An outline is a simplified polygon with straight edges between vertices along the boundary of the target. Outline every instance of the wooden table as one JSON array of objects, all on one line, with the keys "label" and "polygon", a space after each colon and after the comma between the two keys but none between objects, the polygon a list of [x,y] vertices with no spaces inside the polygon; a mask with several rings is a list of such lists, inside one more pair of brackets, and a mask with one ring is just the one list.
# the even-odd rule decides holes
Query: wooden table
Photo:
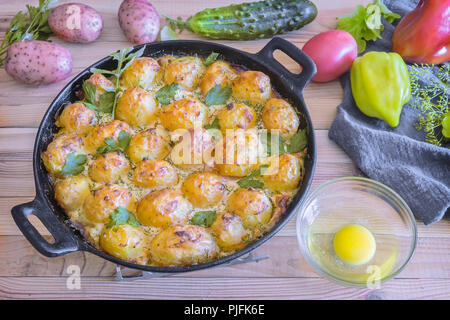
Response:
[{"label": "wooden table", "polygon": [[[5,73],[4,69],[0,69],[0,298],[34,299],[38,298],[65,299],[117,298],[121,299],[148,298],[177,299],[183,298],[200,299],[220,298],[265,299],[433,299],[450,298],[450,221],[442,221],[431,226],[425,226],[419,221],[419,240],[414,259],[399,276],[383,285],[379,290],[345,288],[332,283],[318,276],[309,266],[299,252],[295,232],[295,219],[291,220],[277,235],[255,251],[255,255],[269,255],[270,259],[255,263],[217,268],[169,277],[129,282],[117,282],[113,279],[115,265],[88,253],[74,253],[56,258],[47,258],[39,254],[25,239],[11,218],[10,210],[13,205],[31,200],[35,194],[32,169],[32,151],[36,130],[44,113],[55,96],[70,79],[49,86],[31,87],[15,82]],[[305,98],[315,125],[318,144],[318,163],[312,188],[327,180],[341,176],[360,175],[359,171],[345,153],[327,137],[328,130],[336,112],[336,107],[341,101],[343,93],[338,81],[325,84],[311,83],[305,91]],[[56,39],[71,51],[74,58],[73,76],[96,61],[120,48],[130,46],[119,27],[117,16],[120,0],[82,0],[102,13],[104,20],[104,31],[96,42],[85,45],[63,43]],[[320,12],[315,21],[300,31],[291,32],[283,37],[301,47],[311,36],[335,27],[335,18],[352,12],[357,4],[368,0],[314,0]],[[184,18],[206,7],[215,7],[228,4],[236,1],[206,0],[151,0],[159,13],[174,17],[180,16]],[[2,1],[0,5],[0,31],[2,36],[12,16],[19,10],[25,10],[25,3],[37,4],[37,0],[17,0],[13,1]],[[268,39],[244,42],[222,41],[226,44],[250,52],[256,52],[268,43]],[[81,289],[68,289],[66,285],[69,265],[78,265],[81,271]],[[290,70],[297,67],[281,54],[279,58]],[[198,39],[198,37],[186,31],[180,36],[184,39]],[[39,230],[45,234],[49,233],[40,226]]]}]

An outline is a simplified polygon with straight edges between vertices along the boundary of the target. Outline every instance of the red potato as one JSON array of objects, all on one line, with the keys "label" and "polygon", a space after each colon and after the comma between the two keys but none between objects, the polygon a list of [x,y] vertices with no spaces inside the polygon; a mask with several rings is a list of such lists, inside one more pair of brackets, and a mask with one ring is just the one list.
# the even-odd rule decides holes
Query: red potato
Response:
[{"label": "red potato", "polygon": [[155,41],[158,35],[160,27],[160,18],[156,10],[148,0],[124,0],[121,5],[118,13],[120,26],[129,41],[135,44],[141,44]]},{"label": "red potato", "polygon": [[67,3],[59,6],[52,10],[48,18],[48,22],[51,29],[56,36],[65,41],[77,43],[88,43],[94,41],[100,36],[103,26],[103,21],[101,15],[96,10],[89,6],[79,3]]},{"label": "red potato", "polygon": [[357,56],[357,46],[356,42],[350,33],[342,30],[331,30],[319,34],[313,37],[304,45],[302,49],[315,63],[318,71],[312,80],[316,82],[327,82],[336,79],[350,69]]},{"label": "red potato", "polygon": [[50,84],[64,79],[68,77],[72,70],[72,57],[70,52],[65,48],[57,44],[45,41],[32,40],[13,43],[8,50],[7,57],[5,61],[5,69],[7,73],[15,79],[24,83],[37,85],[44,84]]}]

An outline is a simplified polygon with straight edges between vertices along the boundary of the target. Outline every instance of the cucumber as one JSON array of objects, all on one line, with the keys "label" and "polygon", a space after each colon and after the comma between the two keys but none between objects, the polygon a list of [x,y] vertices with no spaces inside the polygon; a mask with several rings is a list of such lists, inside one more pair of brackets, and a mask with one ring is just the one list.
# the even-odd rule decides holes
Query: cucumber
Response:
[{"label": "cucumber", "polygon": [[197,34],[213,39],[240,40],[251,40],[285,33],[289,31],[296,30],[313,21],[317,14],[317,8],[313,3],[307,0],[266,0],[263,1],[239,4],[234,4],[229,6],[211,9],[206,9],[195,14],[184,22],[181,18],[173,19],[166,17],[170,23],[172,28],[182,30],[186,28]]}]

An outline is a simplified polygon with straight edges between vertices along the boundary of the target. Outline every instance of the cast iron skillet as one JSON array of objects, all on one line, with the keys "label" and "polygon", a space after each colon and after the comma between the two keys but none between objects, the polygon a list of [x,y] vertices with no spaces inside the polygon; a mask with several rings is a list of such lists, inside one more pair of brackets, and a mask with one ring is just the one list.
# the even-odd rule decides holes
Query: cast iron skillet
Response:
[{"label": "cast iron skillet", "polygon": [[[71,225],[70,221],[64,212],[55,201],[53,187],[41,160],[41,153],[46,150],[48,144],[52,141],[56,128],[54,124],[56,118],[64,106],[78,100],[74,92],[81,89],[82,82],[90,76],[90,68],[114,69],[117,63],[110,57],[106,57],[80,73],[60,92],[48,109],[40,125],[35,141],[33,157],[33,166],[36,190],[36,198],[31,202],[12,207],[12,215],[19,228],[31,244],[42,254],[49,257],[54,257],[77,251],[86,251],[97,255],[112,262],[128,267],[145,271],[170,273],[192,271],[211,267],[226,263],[251,251],[265,242],[283,227],[296,212],[308,190],[312,180],[316,161],[316,147],[313,126],[302,96],[303,90],[317,71],[312,60],[293,44],[281,38],[275,37],[262,50],[255,54],[248,53],[226,46],[212,42],[180,40],[159,42],[146,45],[144,56],[157,57],[165,55],[197,55],[206,57],[212,52],[220,53],[221,58],[231,63],[243,66],[251,70],[259,70],[269,75],[273,86],[276,91],[291,102],[301,113],[301,127],[307,129],[308,137],[308,154],[305,160],[305,166],[306,172],[300,189],[293,199],[282,217],[269,233],[241,250],[229,256],[210,262],[187,266],[167,267],[158,267],[141,265],[121,260],[95,248],[85,240],[78,230]],[[273,58],[273,52],[278,49],[288,55],[302,67],[302,72],[294,75]],[[35,215],[49,231],[54,239],[54,243],[48,243],[28,220],[28,215]],[[143,46],[134,46],[134,52]]]}]

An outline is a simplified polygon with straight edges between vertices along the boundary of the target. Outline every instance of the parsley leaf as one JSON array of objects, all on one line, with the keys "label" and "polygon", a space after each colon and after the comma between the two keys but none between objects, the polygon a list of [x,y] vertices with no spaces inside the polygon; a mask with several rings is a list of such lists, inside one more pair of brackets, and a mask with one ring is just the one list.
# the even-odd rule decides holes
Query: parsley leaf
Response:
[{"label": "parsley leaf", "polygon": [[204,125],[204,129],[216,129],[220,130],[219,119],[218,120],[217,116],[211,124],[208,124]]},{"label": "parsley leaf", "polygon": [[85,164],[87,160],[87,156],[83,154],[77,155],[73,154],[75,153],[70,153],[66,159],[65,163],[60,173],[62,175],[75,175],[79,174],[84,171],[84,164]]},{"label": "parsley leaf", "polygon": [[337,29],[344,30],[350,33],[356,40],[358,48],[358,53],[362,53],[366,47],[366,41],[376,40],[377,38],[381,38],[380,32],[383,31],[384,27],[381,21],[381,17],[383,17],[391,24],[395,19],[400,18],[400,15],[393,13],[379,0],[375,0],[372,4],[369,4],[365,7],[359,4],[356,8],[356,11],[346,16],[339,18],[337,26]]},{"label": "parsley leaf", "polygon": [[210,227],[214,222],[217,216],[216,211],[200,211],[195,213],[190,222],[195,225],[202,225],[206,227]]},{"label": "parsley leaf", "polygon": [[107,113],[111,113],[113,109],[114,105],[115,98],[116,94],[115,92],[105,92],[99,97],[99,101],[97,110],[101,112]]},{"label": "parsley leaf", "polygon": [[304,129],[299,131],[290,139],[290,143],[291,144],[287,145],[287,152],[290,153],[294,153],[302,151],[306,146],[307,144],[307,137],[306,130]]},{"label": "parsley leaf", "polygon": [[205,104],[208,106],[225,104],[229,98],[231,94],[232,90],[231,88],[226,86],[222,88],[220,84],[219,84],[210,89],[206,96],[205,100]]},{"label": "parsley leaf", "polygon": [[155,96],[158,101],[162,104],[166,105],[170,103],[170,101],[175,95],[179,87],[178,83],[173,83],[169,85],[166,85],[157,91],[157,92]]},{"label": "parsley leaf", "polygon": [[118,140],[118,144],[113,138],[109,137],[104,139],[105,146],[100,147],[96,149],[97,154],[102,154],[110,152],[120,151],[124,153],[128,146],[131,140],[131,137],[129,133],[123,130],[122,130],[119,135]]},{"label": "parsley leaf", "polygon": [[[277,134],[273,134],[269,132],[266,134],[261,134],[260,136],[260,140],[262,144],[266,147],[266,150],[269,156],[275,155],[276,154],[280,155],[286,153],[286,145],[281,137]],[[278,142],[278,150],[272,150],[272,137],[274,137],[273,139]]]},{"label": "parsley leaf", "polygon": [[268,165],[262,165],[261,167],[256,170],[255,170],[247,176],[237,181],[237,184],[242,188],[250,188],[260,189],[264,188],[264,183],[259,180],[255,178],[261,175],[261,169],[266,167],[267,169]]},{"label": "parsley leaf", "polygon": [[122,225],[127,224],[137,227],[141,225],[133,213],[127,210],[126,208],[119,206],[119,207],[114,210],[114,211],[110,213],[110,220],[106,225],[107,228],[110,228],[114,226],[118,226]]},{"label": "parsley leaf", "polygon": [[219,55],[219,53],[213,52],[206,58],[206,59],[204,63],[205,66],[208,66],[214,63],[217,59]]}]

